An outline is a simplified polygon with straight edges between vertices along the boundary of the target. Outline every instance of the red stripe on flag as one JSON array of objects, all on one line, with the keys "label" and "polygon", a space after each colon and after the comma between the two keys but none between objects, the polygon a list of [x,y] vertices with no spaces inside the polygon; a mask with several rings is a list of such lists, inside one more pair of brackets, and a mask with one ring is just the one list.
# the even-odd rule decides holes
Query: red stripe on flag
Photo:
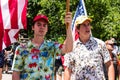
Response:
[{"label": "red stripe on flag", "polygon": [[76,29],[75,30],[75,42],[79,37],[79,35]]},{"label": "red stripe on flag", "polygon": [[4,42],[6,46],[9,46],[11,43],[8,33],[9,33],[10,29],[6,29],[5,31],[4,29]]},{"label": "red stripe on flag", "polygon": [[19,30],[14,36],[15,39],[17,40],[19,32]]},{"label": "red stripe on flag", "polygon": [[22,21],[21,19],[23,26],[24,24],[24,29],[27,29],[27,18],[26,17],[27,13],[27,9],[25,8],[27,8],[28,0],[25,0],[25,5],[22,12],[22,17],[21,15],[22,19],[21,17]]},{"label": "red stripe on flag", "polygon": [[17,4],[17,0],[9,0],[8,5],[9,3],[8,7],[9,6],[10,15],[11,23],[11,29],[18,29],[18,16],[17,18],[18,13],[17,8],[18,10]]},{"label": "red stripe on flag", "polygon": [[[3,38],[4,32],[3,24],[2,15],[1,6],[0,4],[0,52],[2,49]],[[1,4],[1,0],[0,3]]]}]

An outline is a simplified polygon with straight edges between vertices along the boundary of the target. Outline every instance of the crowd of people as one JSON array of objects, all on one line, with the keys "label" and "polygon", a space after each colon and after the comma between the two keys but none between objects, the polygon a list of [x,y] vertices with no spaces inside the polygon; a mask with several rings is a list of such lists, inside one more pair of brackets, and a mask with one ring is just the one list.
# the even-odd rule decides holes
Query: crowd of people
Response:
[{"label": "crowd of people", "polygon": [[20,44],[17,42],[14,43],[4,49],[0,52],[0,80],[2,79],[2,74],[11,74],[12,72],[11,68],[12,66],[14,56],[16,47]]},{"label": "crowd of people", "polygon": [[114,37],[109,40],[103,41],[99,39],[92,36],[91,33],[91,27],[90,23],[92,22],[92,19],[87,16],[78,16],[76,19],[75,24],[76,30],[79,34],[79,38],[75,41],[73,41],[72,34],[71,26],[72,20],[72,14],[71,12],[67,12],[65,16],[65,23],[67,27],[66,30],[66,38],[63,45],[59,43],[54,41],[46,40],[45,37],[48,31],[48,27],[49,21],[48,17],[46,15],[40,14],[36,15],[33,20],[32,30],[34,31],[34,37],[25,44],[27,45],[21,44],[17,45],[15,48],[9,47],[1,51],[0,57],[0,68],[2,69],[5,64],[5,71],[7,74],[8,70],[8,66],[12,67],[12,72],[13,70],[12,76],[12,80],[63,80],[120,80],[120,65],[117,64],[118,60],[117,57],[118,51],[117,42],[116,44]]}]

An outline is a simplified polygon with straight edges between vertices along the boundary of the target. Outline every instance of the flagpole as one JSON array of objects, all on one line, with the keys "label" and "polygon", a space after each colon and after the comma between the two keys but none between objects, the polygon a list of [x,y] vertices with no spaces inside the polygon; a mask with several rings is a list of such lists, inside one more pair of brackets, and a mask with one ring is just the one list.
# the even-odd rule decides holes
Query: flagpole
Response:
[{"label": "flagpole", "polygon": [[67,0],[66,3],[66,12],[69,12],[70,6],[70,0]]},{"label": "flagpole", "polygon": [[[66,13],[70,11],[70,0],[66,0]],[[67,22],[66,26],[66,30],[68,28],[69,24]]]}]

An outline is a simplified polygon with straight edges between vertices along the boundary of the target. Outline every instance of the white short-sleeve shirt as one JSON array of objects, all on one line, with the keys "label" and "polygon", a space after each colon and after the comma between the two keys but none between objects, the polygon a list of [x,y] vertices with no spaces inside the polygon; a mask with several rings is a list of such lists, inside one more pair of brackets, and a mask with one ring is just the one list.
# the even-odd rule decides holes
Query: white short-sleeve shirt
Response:
[{"label": "white short-sleeve shirt", "polygon": [[72,69],[72,74],[71,79],[74,80],[105,80],[105,78],[103,68],[103,63],[105,63],[111,60],[110,54],[109,53],[106,47],[104,42],[102,40],[92,37],[90,37],[89,41],[85,44],[83,44],[78,38],[78,40],[74,42],[74,47],[72,52],[65,55],[65,59],[64,66],[66,66]]}]

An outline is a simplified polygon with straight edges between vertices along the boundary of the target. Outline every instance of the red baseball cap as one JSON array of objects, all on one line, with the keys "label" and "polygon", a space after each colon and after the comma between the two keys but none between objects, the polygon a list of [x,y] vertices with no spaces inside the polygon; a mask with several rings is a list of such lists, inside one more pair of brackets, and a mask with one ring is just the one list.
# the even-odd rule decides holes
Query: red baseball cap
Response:
[{"label": "red baseball cap", "polygon": [[33,22],[35,22],[41,19],[43,19],[48,23],[49,22],[47,16],[42,14],[39,14],[35,16],[33,20]]}]

